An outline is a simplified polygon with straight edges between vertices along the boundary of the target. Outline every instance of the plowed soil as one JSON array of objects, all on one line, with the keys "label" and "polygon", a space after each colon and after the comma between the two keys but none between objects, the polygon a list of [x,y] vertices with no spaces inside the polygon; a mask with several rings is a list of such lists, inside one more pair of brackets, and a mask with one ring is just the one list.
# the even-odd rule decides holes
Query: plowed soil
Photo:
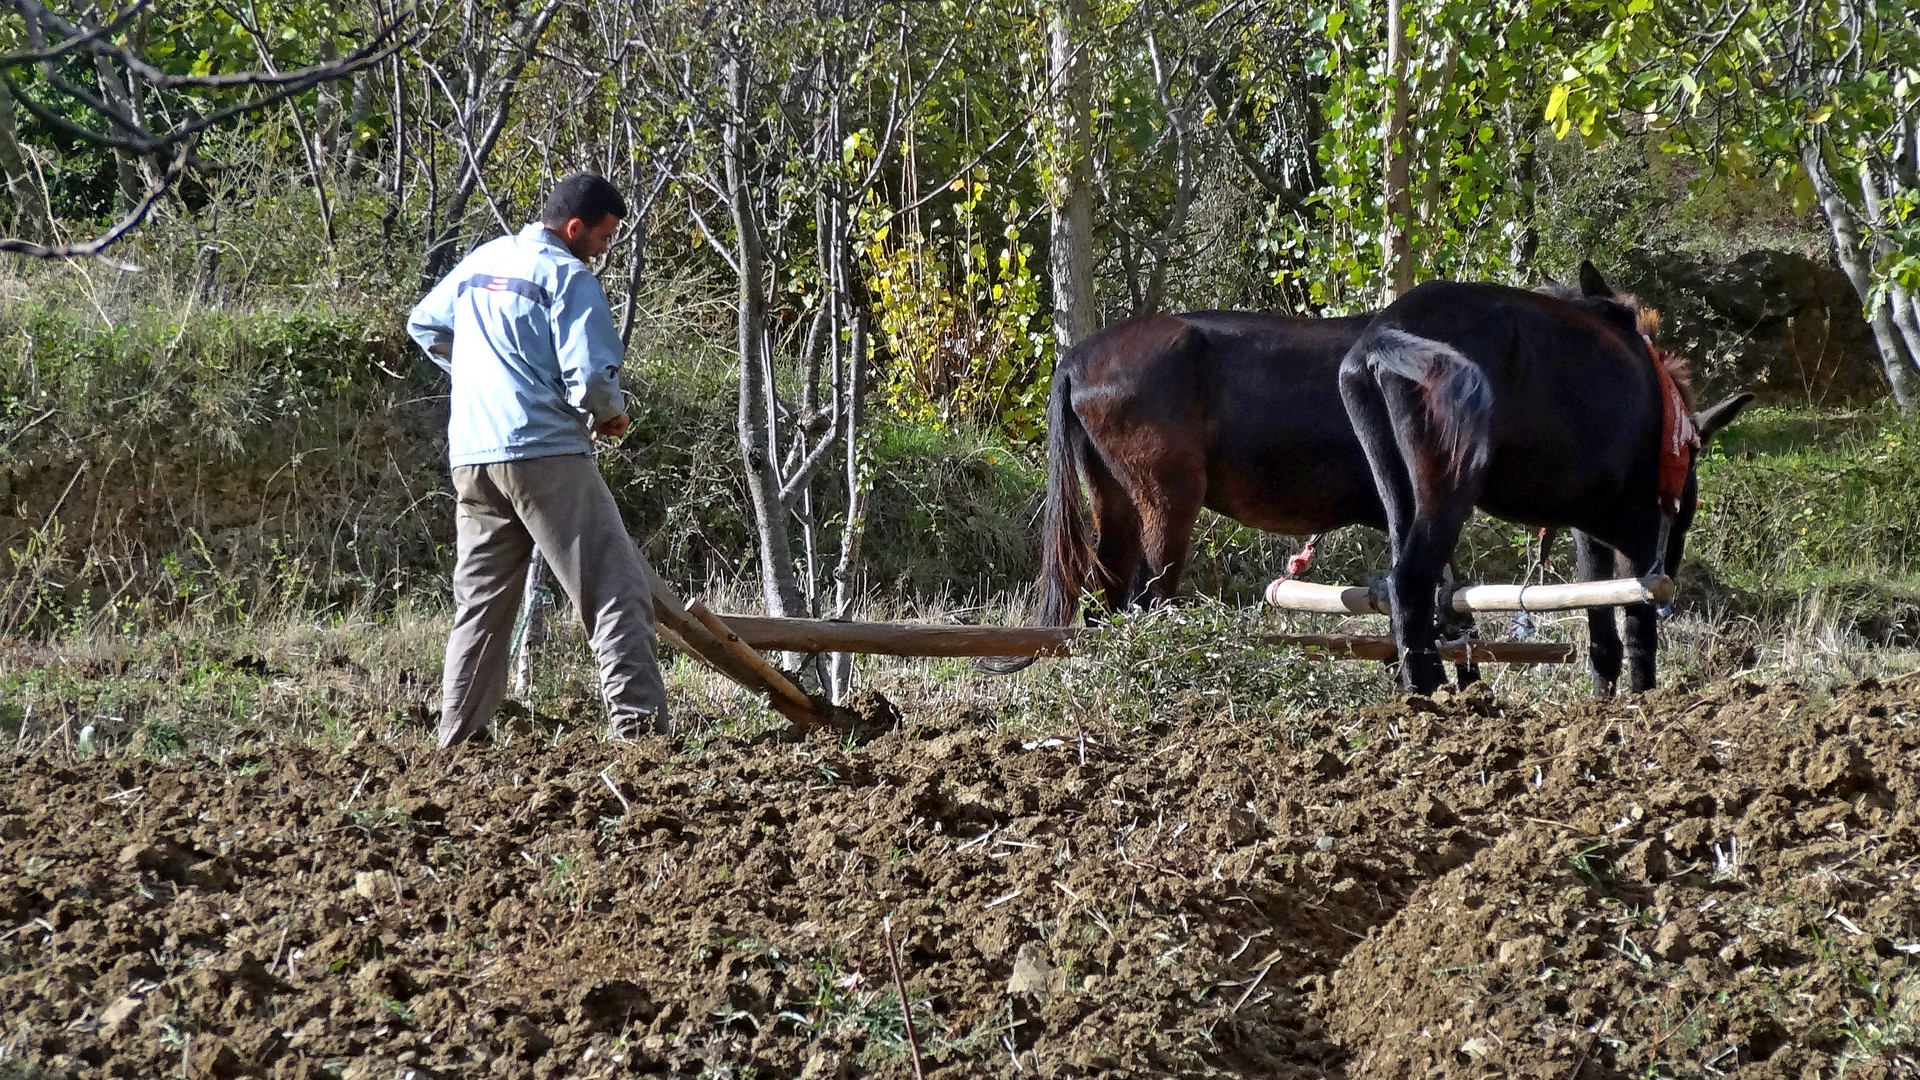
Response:
[{"label": "plowed soil", "polygon": [[[927,1076],[1784,1077],[1909,1074],[1920,999],[1919,688],[1912,681],[1827,694],[1744,685],[1558,708],[1448,694],[1292,724],[1221,717],[1172,727],[1010,735],[979,715],[915,718],[862,746],[768,740],[699,747],[527,735],[507,745],[445,754],[403,740],[171,760],[19,758],[0,769],[0,1074],[11,1076],[910,1076],[917,1057]],[[914,1023],[907,1035],[889,942]]]}]

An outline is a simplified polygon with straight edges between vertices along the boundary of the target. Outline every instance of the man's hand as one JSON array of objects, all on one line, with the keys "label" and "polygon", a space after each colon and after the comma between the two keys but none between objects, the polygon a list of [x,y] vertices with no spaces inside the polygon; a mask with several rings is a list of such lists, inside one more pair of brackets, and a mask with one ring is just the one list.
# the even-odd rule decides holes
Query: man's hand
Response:
[{"label": "man's hand", "polygon": [[629,416],[624,413],[599,423],[593,427],[593,433],[596,438],[607,440],[616,440],[622,437],[630,427],[631,422]]}]

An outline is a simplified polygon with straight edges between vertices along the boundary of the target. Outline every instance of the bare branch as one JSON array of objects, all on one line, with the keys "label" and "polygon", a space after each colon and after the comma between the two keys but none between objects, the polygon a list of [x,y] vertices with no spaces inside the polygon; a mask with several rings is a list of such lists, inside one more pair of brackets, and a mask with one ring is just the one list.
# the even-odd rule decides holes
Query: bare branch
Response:
[{"label": "bare branch", "polygon": [[26,53],[0,54],[0,65],[13,66],[44,63],[76,48],[85,48],[94,54],[120,62],[146,82],[160,89],[234,90],[258,87],[296,87],[300,90],[351,72],[337,70],[344,65],[367,66],[359,60],[376,63],[391,53],[390,40],[411,17],[411,8],[377,30],[367,44],[345,58],[287,72],[251,71],[229,75],[197,76],[171,75],[146,63],[138,55],[106,40],[144,7],[147,0],[141,0],[110,24],[89,30],[57,16],[35,0],[13,0],[14,6],[31,24],[38,19],[67,39],[58,45]]},{"label": "bare branch", "polygon": [[[188,147],[182,146],[165,172],[134,207],[108,230],[91,240],[78,244],[44,245],[18,239],[0,239],[0,251],[44,259],[64,259],[100,256],[105,249],[141,224],[185,170],[191,155]],[[140,267],[116,262],[115,267],[127,271],[138,271]]]}]

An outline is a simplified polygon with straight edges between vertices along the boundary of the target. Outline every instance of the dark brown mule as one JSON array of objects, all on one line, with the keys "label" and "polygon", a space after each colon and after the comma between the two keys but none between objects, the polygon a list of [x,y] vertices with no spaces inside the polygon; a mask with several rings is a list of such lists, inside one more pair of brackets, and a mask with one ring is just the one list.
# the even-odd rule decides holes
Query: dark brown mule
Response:
[{"label": "dark brown mule", "polygon": [[[1285,535],[1310,535],[1357,523],[1383,529],[1386,520],[1366,458],[1342,406],[1337,379],[1341,360],[1372,317],[1317,319],[1223,312],[1139,316],[1107,327],[1068,352],[1056,367],[1049,405],[1048,486],[1044,512],[1040,623],[1065,626],[1074,618],[1088,583],[1100,592],[1109,611],[1164,601],[1174,596],[1188,555],[1193,527],[1203,506],[1257,529]],[[1080,510],[1083,478],[1091,499],[1092,536]],[[996,661],[996,671],[1019,666]],[[1464,667],[1462,682],[1476,674]]]},{"label": "dark brown mule", "polygon": [[[1753,398],[1741,393],[1695,416],[1685,368],[1652,347],[1648,323],[1631,298],[1614,292],[1590,263],[1581,265],[1581,288],[1532,292],[1503,286],[1435,281],[1420,285],[1378,314],[1343,362],[1339,381],[1348,414],[1369,458],[1386,511],[1394,561],[1387,583],[1405,687],[1422,693],[1439,685],[1441,673],[1435,642],[1435,586],[1473,508],[1528,526],[1574,529],[1582,578],[1610,577],[1615,565],[1634,576],[1677,570],[1696,503],[1696,451]],[[1647,690],[1655,680],[1656,611],[1643,603],[1625,608],[1630,690]],[[1597,692],[1610,695],[1621,670],[1621,648],[1612,609],[1592,609],[1590,658]],[[1672,393],[1679,393],[1672,425],[1664,420]],[[1699,439],[1686,445],[1688,419]]]}]

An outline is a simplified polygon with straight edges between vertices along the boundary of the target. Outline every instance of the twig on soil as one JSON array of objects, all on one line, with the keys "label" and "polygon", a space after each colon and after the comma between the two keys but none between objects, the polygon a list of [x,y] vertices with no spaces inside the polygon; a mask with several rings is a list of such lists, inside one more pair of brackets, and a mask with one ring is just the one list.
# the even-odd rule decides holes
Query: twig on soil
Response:
[{"label": "twig on soil", "polygon": [[902,1012],[910,1052],[913,1071],[916,1080],[924,1080],[924,1075],[918,1036],[911,1014],[911,1003],[904,980],[901,965],[896,946],[891,934],[891,917],[883,919],[882,925],[883,939]]},{"label": "twig on soil", "polygon": [[1680,1022],[1653,1041],[1652,1046],[1657,1048],[1687,1025],[1709,999],[1711,995],[1703,995],[1691,1010],[1682,1018]]},{"label": "twig on soil", "polygon": [[342,807],[343,810],[349,809],[357,798],[369,777],[372,770],[369,768],[363,772],[362,776],[356,784],[347,801]]},{"label": "twig on soil", "polygon": [[1244,938],[1239,947],[1228,958],[1229,962],[1237,960],[1251,945],[1257,939],[1270,935],[1273,929],[1269,928],[1255,933]]},{"label": "twig on soil", "polygon": [[1274,950],[1264,961],[1257,974],[1234,1005],[1231,1011],[1237,1013],[1240,1008],[1258,988],[1271,969],[1281,958],[1280,950]]},{"label": "twig on soil", "polygon": [[599,772],[599,777],[614,796],[623,807],[623,817],[631,815],[631,804],[609,777],[607,768]]},{"label": "twig on soil", "polygon": [[0,942],[3,942],[20,933],[31,928],[39,922],[39,920],[30,920],[0,934]]},{"label": "twig on soil", "polygon": [[1017,1074],[1024,1074],[1026,1070],[1019,1060],[1017,1049],[1010,1034],[1003,1034],[1002,1043],[1007,1050]]}]

